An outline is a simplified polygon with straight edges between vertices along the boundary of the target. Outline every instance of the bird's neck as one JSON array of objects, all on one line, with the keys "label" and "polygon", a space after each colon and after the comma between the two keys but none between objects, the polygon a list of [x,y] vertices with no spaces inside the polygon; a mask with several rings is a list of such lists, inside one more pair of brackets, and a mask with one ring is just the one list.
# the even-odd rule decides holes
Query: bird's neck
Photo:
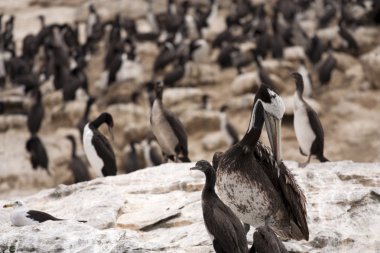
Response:
[{"label": "bird's neck", "polygon": [[208,171],[206,172],[205,173],[206,177],[206,181],[203,189],[202,194],[215,194],[216,196],[215,189],[216,177],[215,172]]},{"label": "bird's neck", "polygon": [[251,119],[248,130],[247,131],[241,142],[242,145],[247,146],[256,145],[260,137],[264,122],[264,109],[262,104],[261,101],[257,101],[254,106],[253,110],[252,111]]}]

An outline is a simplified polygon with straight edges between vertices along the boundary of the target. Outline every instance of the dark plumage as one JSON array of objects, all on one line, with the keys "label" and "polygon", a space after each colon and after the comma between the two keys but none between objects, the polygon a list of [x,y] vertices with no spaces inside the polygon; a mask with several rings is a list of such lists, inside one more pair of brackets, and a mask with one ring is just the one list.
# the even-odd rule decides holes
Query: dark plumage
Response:
[{"label": "dark plumage", "polygon": [[33,169],[37,169],[39,167],[45,169],[48,174],[49,175],[50,175],[49,166],[48,167],[49,161],[48,156],[45,148],[42,141],[41,140],[37,135],[33,135],[27,140],[26,145],[26,150],[29,152],[30,156],[30,161]]},{"label": "dark plumage", "polygon": [[74,136],[70,135],[69,135],[65,137],[70,141],[72,146],[72,150],[71,159],[69,163],[69,168],[72,172],[74,177],[74,182],[77,183],[91,180],[87,166],[84,163],[77,155],[76,152],[76,142]]},{"label": "dark plumage", "polygon": [[321,86],[326,85],[330,82],[332,73],[334,69],[335,69],[337,65],[337,61],[336,60],[332,55],[331,52],[326,59],[322,62],[318,70],[318,76],[320,83]]},{"label": "dark plumage", "polygon": [[266,226],[260,226],[262,227],[258,227],[254,233],[253,238],[253,244],[249,252],[250,253],[286,253],[288,252],[283,243],[278,239],[276,235],[270,227]]},{"label": "dark plumage", "polygon": [[42,101],[42,95],[39,89],[36,89],[32,90],[32,95],[34,99],[34,103],[28,113],[27,122],[28,129],[31,134],[35,134],[39,131],[44,115],[44,107]]},{"label": "dark plumage", "polygon": [[202,207],[204,223],[208,232],[212,237],[214,249],[217,252],[246,253],[247,251],[247,242],[243,226],[240,221],[228,206],[225,205],[219,198],[214,189],[216,180],[215,172],[212,166],[206,160],[201,160],[196,163],[195,167],[191,168],[191,170],[200,170],[206,175],[206,181],[202,193]]},{"label": "dark plumage", "polygon": [[348,49],[354,56],[357,56],[359,53],[359,46],[356,40],[353,36],[347,29],[343,24],[342,22],[339,22],[339,30],[338,32],[341,37],[346,41]]},{"label": "dark plumage", "polygon": [[140,164],[138,155],[135,145],[138,142],[132,141],[130,143],[130,148],[129,152],[125,155],[123,166],[124,164],[124,169],[125,173],[129,173],[142,169],[142,166]]},{"label": "dark plumage", "polygon": [[100,133],[98,129],[101,124],[106,123],[108,126],[110,133],[114,124],[111,114],[105,112],[101,114],[93,121],[87,123],[84,129],[83,140],[84,150],[88,160],[93,168],[97,170],[98,175],[109,176],[116,175],[117,171],[116,160],[114,152],[112,147],[108,139],[104,135]]},{"label": "dark plumage", "polygon": [[[279,131],[281,119],[285,111],[285,107],[280,97],[266,86],[262,84],[256,95],[248,130],[242,140],[224,152],[218,164],[217,173],[217,179],[218,195],[234,212],[243,222],[256,227],[267,224],[283,238],[303,239],[308,240],[309,236],[308,226],[306,220],[306,199],[289,170],[281,160],[281,147]],[[264,120],[272,150],[273,156],[267,148],[259,142]]]},{"label": "dark plumage", "polygon": [[171,42],[165,42],[164,46],[161,50],[159,54],[156,58],[154,62],[153,71],[156,72],[157,72],[164,69],[165,67],[176,59],[176,52],[174,46]]}]

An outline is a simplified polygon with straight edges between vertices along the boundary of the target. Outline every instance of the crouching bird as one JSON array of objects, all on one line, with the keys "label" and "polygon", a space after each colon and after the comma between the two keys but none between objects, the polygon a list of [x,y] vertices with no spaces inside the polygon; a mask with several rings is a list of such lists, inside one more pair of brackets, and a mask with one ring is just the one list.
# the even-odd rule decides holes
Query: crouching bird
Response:
[{"label": "crouching bird", "polygon": [[[10,217],[12,225],[20,227],[21,226],[31,225],[41,223],[50,220],[55,221],[59,221],[64,220],[55,217],[47,213],[41,211],[33,210],[28,209],[25,204],[21,201],[15,201],[15,202],[8,204],[4,205],[3,208],[6,208],[13,207],[13,211],[11,213]],[[88,221],[77,221],[84,223]]]},{"label": "crouching bird", "polygon": [[236,253],[246,253],[248,250],[245,232],[242,224],[236,215],[232,211],[232,210],[221,201],[215,191],[214,186],[215,188],[216,177],[214,169],[209,162],[202,160],[196,163],[195,167],[191,168],[191,170],[200,170],[206,175],[206,181],[202,193],[202,207],[204,223],[212,241],[214,249],[217,253],[221,252]]}]

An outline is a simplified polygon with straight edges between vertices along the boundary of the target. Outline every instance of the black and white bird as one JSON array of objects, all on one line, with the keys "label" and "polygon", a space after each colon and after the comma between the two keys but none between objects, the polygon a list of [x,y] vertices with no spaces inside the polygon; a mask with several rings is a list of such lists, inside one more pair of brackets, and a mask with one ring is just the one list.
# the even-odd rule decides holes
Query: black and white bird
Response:
[{"label": "black and white bird", "polygon": [[163,163],[163,159],[161,150],[160,149],[159,144],[152,138],[148,138],[147,140],[143,140],[142,143],[143,152],[144,156],[145,164],[146,167],[150,167],[157,166]]},{"label": "black and white bird", "polygon": [[190,162],[190,159],[188,157],[188,148],[187,135],[185,129],[183,125],[175,115],[164,107],[162,100],[164,86],[162,81],[156,83],[155,91],[156,93],[156,98],[153,103],[151,112],[150,117],[150,121],[153,133],[157,140],[166,159],[170,159],[174,161]]},{"label": "black and white bird", "polygon": [[75,139],[73,135],[67,135],[66,138],[71,142],[72,148],[71,159],[69,163],[69,168],[72,172],[74,177],[74,182],[77,183],[91,180],[88,169],[84,162],[77,156],[76,151],[76,143]]},{"label": "black and white bird", "polygon": [[[41,211],[33,210],[28,209],[26,205],[21,201],[15,201],[15,202],[8,204],[4,205],[3,208],[8,208],[13,207],[10,217],[12,225],[18,227],[37,224],[40,223],[50,220],[55,221],[59,221],[64,220],[55,217],[47,213]],[[87,221],[77,221],[80,222],[84,223]]]},{"label": "black and white bird", "polygon": [[257,227],[253,235],[253,244],[249,252],[250,253],[286,253],[288,252],[286,248],[282,242],[278,238],[274,232],[270,227],[266,226]]},{"label": "black and white bird", "polygon": [[123,169],[125,173],[130,173],[138,170],[143,168],[139,160],[139,156],[137,150],[136,151],[136,146],[137,142],[133,140],[130,143],[130,149],[126,155],[125,155],[123,163]]},{"label": "black and white bird", "polygon": [[222,107],[221,105],[219,117],[220,119],[220,130],[227,136],[230,147],[231,146],[235,144],[239,141],[239,135],[237,131],[230,123],[227,118],[226,109],[227,111],[228,107],[227,105],[223,105]]},{"label": "black and white bird", "polygon": [[83,142],[84,150],[88,160],[93,168],[96,170],[98,176],[111,176],[116,175],[117,171],[116,160],[114,152],[112,147],[109,141],[98,129],[101,124],[106,123],[109,131],[112,137],[112,129],[114,125],[113,119],[110,113],[104,112],[97,117],[94,121],[87,123],[84,129],[83,138]]},{"label": "black and white bird", "polygon": [[39,131],[44,115],[44,106],[42,102],[42,95],[39,89],[37,88],[38,89],[34,89],[31,91],[34,102],[28,113],[27,122],[28,129],[31,134],[35,134]]},{"label": "black and white bird", "polygon": [[302,155],[308,156],[307,162],[300,165],[305,167],[310,161],[311,156],[314,155],[322,162],[326,162],[329,160],[324,157],[324,132],[320,121],[317,114],[304,99],[303,96],[304,84],[302,76],[296,72],[291,74],[294,78],[296,83],[296,91],[294,95],[294,126],[296,137],[300,147],[300,151]]},{"label": "black and white bird", "polygon": [[51,176],[49,169],[49,158],[43,143],[40,138],[36,135],[33,135],[27,140],[26,145],[26,150],[29,152],[30,156],[30,161],[33,169],[37,169],[39,167],[46,170],[47,174]]},{"label": "black and white bird", "polygon": [[217,252],[222,252],[247,253],[247,242],[245,232],[241,222],[231,209],[220,200],[214,189],[216,180],[216,177],[214,169],[209,162],[202,160],[196,163],[195,167],[191,168],[191,170],[198,170],[203,172],[207,178],[202,193],[202,208],[205,227],[211,238],[214,249]]},{"label": "black and white bird", "polygon": [[[219,196],[222,200],[244,223],[256,227],[268,225],[282,238],[292,238],[298,240],[304,239],[308,241],[309,235],[306,214],[305,197],[288,168],[283,163],[281,157],[281,142],[280,127],[285,108],[283,101],[279,96],[265,85],[261,85],[256,95],[248,129],[242,140],[227,150],[219,159],[216,175],[217,177],[216,184]],[[266,127],[273,154],[259,140],[265,120]]]},{"label": "black and white bird", "polygon": [[326,85],[330,82],[332,75],[333,70],[335,69],[337,65],[337,61],[334,56],[330,53],[329,53],[328,57],[323,61],[319,67],[318,72],[318,76],[320,83],[321,86]]}]

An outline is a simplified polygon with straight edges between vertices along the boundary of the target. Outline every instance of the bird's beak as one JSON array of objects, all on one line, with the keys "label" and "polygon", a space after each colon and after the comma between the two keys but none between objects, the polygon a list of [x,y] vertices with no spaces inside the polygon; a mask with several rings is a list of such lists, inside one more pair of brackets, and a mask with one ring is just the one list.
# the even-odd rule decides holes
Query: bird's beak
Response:
[{"label": "bird's beak", "polygon": [[200,170],[200,167],[194,166],[196,167],[191,167],[190,170]]},{"label": "bird's beak", "polygon": [[12,204],[6,204],[2,207],[5,208],[9,208],[15,206]]},{"label": "bird's beak", "polygon": [[277,162],[279,162],[282,160],[281,153],[281,119],[278,119],[266,112],[265,113],[265,123],[268,136],[269,140],[272,150],[274,156]]},{"label": "bird's beak", "polygon": [[111,140],[113,141],[114,139],[113,128],[110,126],[108,126],[108,129],[111,136]]}]

